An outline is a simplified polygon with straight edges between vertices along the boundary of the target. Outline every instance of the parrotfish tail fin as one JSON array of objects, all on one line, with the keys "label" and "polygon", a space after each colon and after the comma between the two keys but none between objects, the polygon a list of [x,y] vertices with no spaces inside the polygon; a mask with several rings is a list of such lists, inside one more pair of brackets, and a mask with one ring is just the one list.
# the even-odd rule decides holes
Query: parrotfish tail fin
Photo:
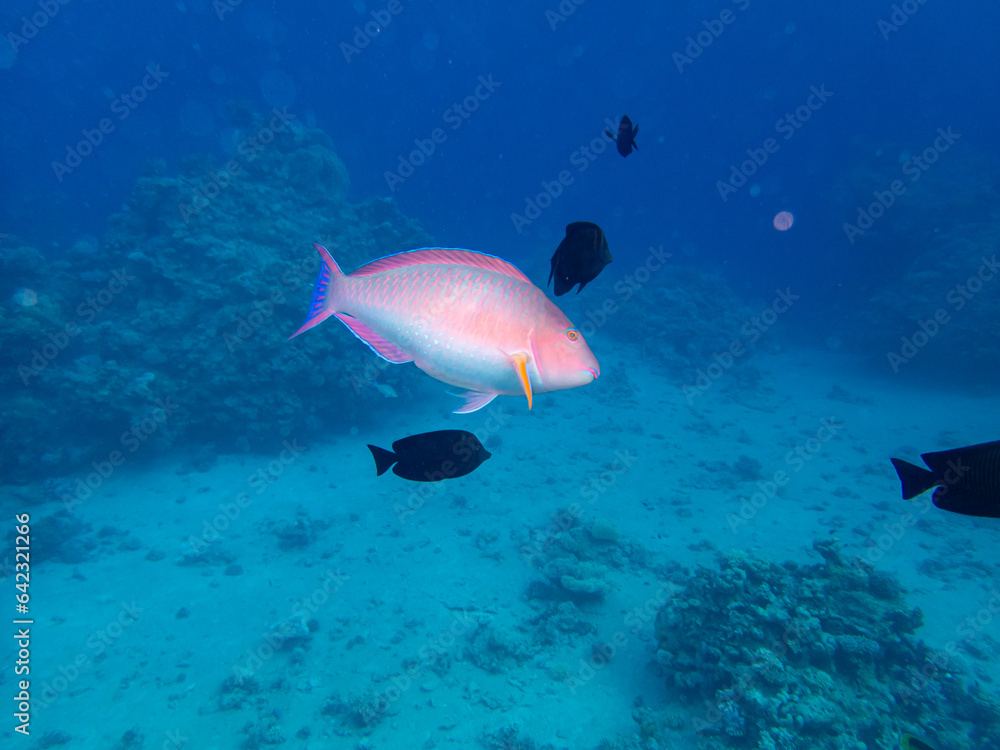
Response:
[{"label": "parrotfish tail fin", "polygon": [[314,288],[313,294],[308,313],[305,323],[288,338],[293,338],[317,325],[335,312],[331,284],[335,284],[336,280],[344,275],[335,261],[325,247],[315,243],[316,250],[321,254],[322,264]]},{"label": "parrotfish tail fin", "polygon": [[925,492],[940,483],[934,472],[899,459],[890,458],[901,482],[903,499],[909,500]]},{"label": "parrotfish tail fin", "polygon": [[397,456],[392,452],[369,444],[368,447],[372,454],[376,464],[377,476],[380,476],[390,469],[398,460]]},{"label": "parrotfish tail fin", "polygon": [[605,134],[613,141],[617,143],[617,138],[609,129],[605,129]]}]

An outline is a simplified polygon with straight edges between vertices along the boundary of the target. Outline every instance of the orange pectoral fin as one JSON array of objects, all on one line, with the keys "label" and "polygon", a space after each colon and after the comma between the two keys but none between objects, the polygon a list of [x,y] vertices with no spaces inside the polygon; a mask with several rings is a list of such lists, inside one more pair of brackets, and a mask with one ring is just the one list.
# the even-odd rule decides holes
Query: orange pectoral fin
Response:
[{"label": "orange pectoral fin", "polygon": [[529,410],[531,410],[533,401],[532,398],[532,391],[530,381],[527,370],[527,364],[530,360],[529,355],[522,353],[511,354],[511,358],[528,401]]}]

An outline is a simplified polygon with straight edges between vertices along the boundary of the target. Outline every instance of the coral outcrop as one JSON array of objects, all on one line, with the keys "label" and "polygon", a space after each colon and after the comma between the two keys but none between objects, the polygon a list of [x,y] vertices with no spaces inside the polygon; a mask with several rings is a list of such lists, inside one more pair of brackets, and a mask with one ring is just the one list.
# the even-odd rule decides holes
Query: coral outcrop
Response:
[{"label": "coral outcrop", "polygon": [[814,543],[825,563],[813,565],[769,562],[738,552],[720,556],[720,570],[699,569],[687,580],[682,593],[666,604],[655,619],[656,663],[663,672],[668,693],[695,707],[693,723],[709,748],[731,748],[837,750],[845,748],[896,746],[900,734],[916,727],[935,728],[937,746],[967,746],[971,736],[975,746],[996,746],[1000,739],[1000,715],[997,697],[965,681],[958,657],[931,649],[914,634],[923,621],[918,610],[908,609],[900,586],[886,584],[885,575],[857,561],[846,560],[832,541]]},{"label": "coral outcrop", "polygon": [[[220,165],[201,158],[186,161],[179,176],[165,176],[159,168],[140,179],[124,211],[112,217],[104,239],[80,241],[58,258],[8,236],[0,262],[0,406],[4,417],[0,435],[0,473],[9,480],[66,474],[106,462],[112,465],[170,446],[182,437],[216,444],[219,450],[280,450],[283,438],[328,434],[386,399],[380,384],[405,394],[414,368],[388,368],[335,324],[290,342],[286,339],[304,320],[320,263],[312,242],[323,242],[346,270],[379,256],[431,244],[431,239],[390,200],[371,199],[355,205],[347,201],[348,174],[321,131],[283,127],[270,142]],[[247,118],[244,129],[249,135],[266,127],[262,120]]]}]

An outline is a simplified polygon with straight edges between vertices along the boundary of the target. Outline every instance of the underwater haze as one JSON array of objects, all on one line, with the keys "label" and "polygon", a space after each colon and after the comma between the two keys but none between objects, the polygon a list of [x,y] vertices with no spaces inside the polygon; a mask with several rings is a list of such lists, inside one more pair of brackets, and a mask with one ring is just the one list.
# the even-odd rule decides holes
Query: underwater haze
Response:
[{"label": "underwater haze", "polygon": [[677,3],[546,0],[514,4],[379,0],[326,3],[190,0],[148,5],[77,0],[7,0],[0,12],[0,610],[8,620],[0,656],[3,748],[140,749],[833,750],[1000,749],[1000,200],[1000,6],[983,0],[807,3],[717,0]]}]

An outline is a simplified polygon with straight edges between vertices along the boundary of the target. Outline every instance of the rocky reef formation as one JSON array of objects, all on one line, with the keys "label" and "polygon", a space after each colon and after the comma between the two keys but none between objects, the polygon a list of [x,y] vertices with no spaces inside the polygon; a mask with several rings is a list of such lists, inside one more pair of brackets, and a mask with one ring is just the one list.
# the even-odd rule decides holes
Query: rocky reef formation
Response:
[{"label": "rocky reef formation", "polygon": [[403,393],[414,368],[384,368],[362,345],[327,330],[287,342],[304,319],[319,266],[314,240],[324,243],[347,270],[381,255],[432,244],[418,225],[400,214],[392,200],[371,199],[357,205],[347,202],[348,175],[324,133],[244,113],[235,157],[223,166],[204,159],[189,159],[175,178],[155,167],[139,181],[124,211],[112,217],[104,240],[84,239],[56,259],[12,237],[5,238],[0,263],[0,410],[4,415],[0,444],[0,472],[10,480],[64,474],[95,462],[116,465],[150,443],[162,449],[184,436],[225,449],[276,448],[285,437],[327,434],[389,395]]},{"label": "rocky reef formation", "polygon": [[[646,265],[621,275],[611,266],[587,288],[592,301],[584,315],[575,320],[586,336],[599,329],[623,344],[636,343],[642,363],[675,384],[688,384],[700,394],[725,375],[725,387],[744,390],[755,388],[760,375],[751,360],[758,347],[778,346],[780,340],[774,328],[778,316],[768,309],[766,322],[761,320],[761,310],[755,310],[742,302],[722,278],[706,271],[668,259],[654,273],[644,273]],[[664,252],[662,248],[650,248],[650,259],[655,259]],[[642,320],[642,336],[636,337],[635,323]],[[620,397],[627,389],[622,386],[615,396]]]},{"label": "rocky reef formation", "polygon": [[937,235],[932,246],[916,258],[902,277],[874,295],[866,309],[858,312],[848,340],[858,349],[869,353],[876,365],[890,372],[909,371],[972,382],[982,379],[992,383],[991,375],[1000,365],[1000,339],[995,322],[1000,315],[1000,231],[994,223],[967,224]]},{"label": "rocky reef formation", "polygon": [[656,664],[664,673],[667,690],[691,708],[693,728],[701,734],[704,748],[754,748],[758,750],[837,750],[897,746],[900,734],[917,729],[940,747],[982,746],[996,746],[1000,740],[1000,698],[964,678],[959,656],[930,649],[914,633],[923,624],[920,610],[907,608],[902,588],[894,578],[860,562],[845,559],[834,542],[824,541],[813,544],[825,563],[805,566],[792,562],[776,563],[757,559],[737,550],[720,556],[720,570],[700,569],[688,578],[681,593],[663,607],[655,620]]},{"label": "rocky reef formation", "polygon": [[850,296],[833,312],[826,310],[811,320],[807,335],[815,341],[818,331],[832,348],[844,348],[867,357],[878,371],[894,374],[904,371],[969,383],[981,381],[1000,364],[1000,340],[992,323],[1000,312],[1000,270],[996,258],[1000,242],[997,203],[1000,187],[991,159],[970,142],[939,137],[939,133],[928,133],[927,150],[914,152],[915,143],[857,143],[858,159],[846,165],[840,178],[831,189],[831,206],[843,219],[844,240],[850,248],[852,283],[865,296]]}]

